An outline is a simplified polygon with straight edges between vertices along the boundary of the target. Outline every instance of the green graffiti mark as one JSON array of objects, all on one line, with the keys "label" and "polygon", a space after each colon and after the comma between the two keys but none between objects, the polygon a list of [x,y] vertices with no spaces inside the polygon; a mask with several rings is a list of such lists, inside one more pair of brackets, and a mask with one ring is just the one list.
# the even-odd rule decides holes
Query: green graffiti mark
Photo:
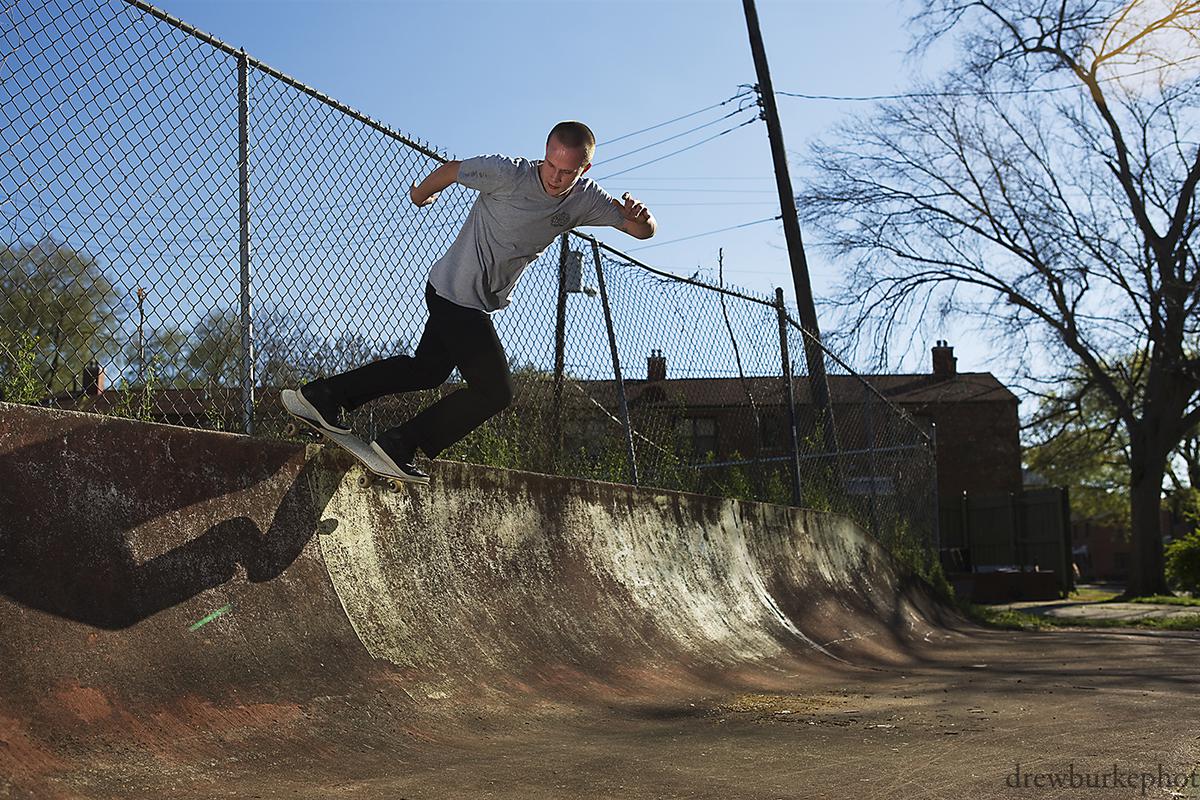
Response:
[{"label": "green graffiti mark", "polygon": [[213,612],[190,626],[189,630],[194,632],[208,623],[218,618],[232,609],[232,603],[231,603]]}]

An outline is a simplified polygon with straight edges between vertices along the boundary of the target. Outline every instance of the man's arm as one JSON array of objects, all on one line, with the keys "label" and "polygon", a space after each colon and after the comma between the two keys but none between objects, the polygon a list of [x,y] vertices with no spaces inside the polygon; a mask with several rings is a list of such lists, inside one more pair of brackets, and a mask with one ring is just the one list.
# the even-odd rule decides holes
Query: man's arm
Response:
[{"label": "man's arm", "polygon": [[414,184],[410,189],[410,200],[419,207],[427,206],[433,203],[442,191],[457,181],[458,177],[460,161],[455,160],[444,163],[437,168],[418,184]]},{"label": "man's arm", "polygon": [[635,200],[628,192],[622,195],[623,204],[617,200],[613,200],[613,204],[618,208],[624,218],[622,224],[616,227],[624,232],[638,239],[648,239],[655,235],[657,228],[657,223],[647,207],[640,202]]}]

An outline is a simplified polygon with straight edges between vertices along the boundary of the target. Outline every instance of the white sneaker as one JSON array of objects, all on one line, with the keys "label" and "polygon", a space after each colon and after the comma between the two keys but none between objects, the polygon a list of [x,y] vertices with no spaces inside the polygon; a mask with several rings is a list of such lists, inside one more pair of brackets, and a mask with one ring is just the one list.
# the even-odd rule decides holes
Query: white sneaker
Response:
[{"label": "white sneaker", "polygon": [[317,398],[318,404],[324,406],[324,413],[305,396],[302,388],[298,390],[285,390],[281,395],[281,401],[288,412],[330,432],[346,435],[351,434],[351,430],[338,419],[340,408],[336,403],[322,403],[321,398]]},{"label": "white sneaker", "polygon": [[428,475],[411,462],[399,464],[374,440],[371,444],[372,450],[376,453],[383,464],[394,474],[388,476],[396,479],[417,484],[428,484],[430,480]]}]

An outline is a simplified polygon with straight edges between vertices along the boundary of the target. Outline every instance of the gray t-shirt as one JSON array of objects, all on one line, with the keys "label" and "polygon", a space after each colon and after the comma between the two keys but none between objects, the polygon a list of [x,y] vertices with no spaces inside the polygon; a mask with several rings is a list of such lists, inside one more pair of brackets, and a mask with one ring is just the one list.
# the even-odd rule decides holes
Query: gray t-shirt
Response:
[{"label": "gray t-shirt", "polygon": [[520,274],[556,237],[573,228],[583,226],[620,226],[624,220],[611,195],[590,179],[582,176],[567,195],[555,198],[545,193],[537,171],[541,162],[489,154],[461,161],[457,182],[480,192],[461,231],[445,254],[432,266],[429,281],[440,296],[459,305],[491,312],[507,307]]}]

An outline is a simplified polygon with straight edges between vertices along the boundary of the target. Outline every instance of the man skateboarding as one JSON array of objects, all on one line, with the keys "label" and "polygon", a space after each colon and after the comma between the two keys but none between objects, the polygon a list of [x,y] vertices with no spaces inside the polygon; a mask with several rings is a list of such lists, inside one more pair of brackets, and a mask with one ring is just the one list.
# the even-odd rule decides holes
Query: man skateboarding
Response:
[{"label": "man skateboarding", "polygon": [[508,361],[489,315],[508,306],[520,274],[558,236],[579,226],[613,226],[640,240],[652,237],[658,225],[646,207],[627,194],[619,202],[591,180],[582,177],[590,168],[596,142],[591,130],[581,122],[569,121],[557,124],[547,137],[545,159],[537,161],[493,155],[446,162],[410,189],[410,198],[417,207],[429,207],[443,190],[455,182],[480,192],[450,249],[431,268],[424,296],[430,315],[415,353],[382,359],[343,373],[308,383],[295,392],[293,413],[330,432],[349,433],[342,415],[384,395],[439,387],[457,366],[467,386],[444,397],[404,423],[381,433],[370,446],[398,479],[427,484],[429,476],[413,463],[418,448],[431,459],[511,404],[513,391]]}]

